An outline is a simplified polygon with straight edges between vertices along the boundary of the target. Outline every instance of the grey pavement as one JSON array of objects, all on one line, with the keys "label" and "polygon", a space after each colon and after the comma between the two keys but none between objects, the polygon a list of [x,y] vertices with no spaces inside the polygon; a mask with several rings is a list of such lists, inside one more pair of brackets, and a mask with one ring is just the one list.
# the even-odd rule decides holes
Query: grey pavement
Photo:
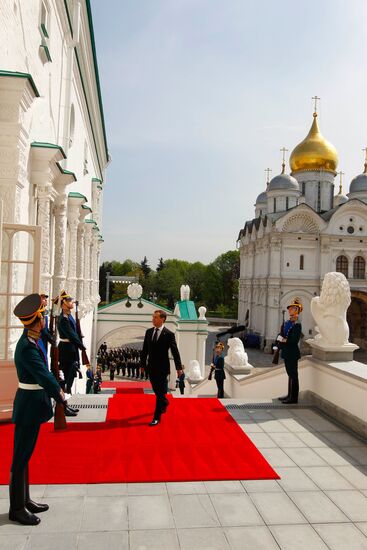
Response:
[{"label": "grey pavement", "polygon": [[[230,409],[232,416],[280,476],[280,480],[235,480],[229,481],[76,485],[47,485],[31,486],[32,497],[50,504],[50,511],[40,515],[42,521],[38,527],[26,527],[8,521],[8,488],[0,485],[0,550],[99,550],[105,548],[109,550],[243,550],[367,550],[367,443],[310,408],[257,408],[248,404],[238,409]],[[91,408],[84,416],[95,414]],[[244,402],[231,400],[230,403],[240,404]]]}]

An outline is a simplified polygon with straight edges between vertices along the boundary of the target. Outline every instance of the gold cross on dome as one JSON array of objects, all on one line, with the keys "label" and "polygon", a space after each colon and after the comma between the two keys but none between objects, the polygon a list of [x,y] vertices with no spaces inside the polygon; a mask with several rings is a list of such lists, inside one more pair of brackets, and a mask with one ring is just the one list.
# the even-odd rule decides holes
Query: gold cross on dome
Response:
[{"label": "gold cross on dome", "polygon": [[317,102],[320,101],[321,98],[316,95],[312,97],[312,100],[314,100],[314,113],[317,113]]},{"label": "gold cross on dome", "polygon": [[364,171],[364,173],[367,173],[367,147],[363,148],[365,149],[362,149],[365,153]]},{"label": "gold cross on dome", "polygon": [[272,171],[272,169],[268,168],[266,169],[265,170],[266,174],[267,172],[267,183],[269,183],[270,179],[270,175]]},{"label": "gold cross on dome", "polygon": [[340,177],[339,189],[339,193],[341,196],[342,192],[342,181],[343,177],[345,174],[344,172],[340,171],[338,173]]}]

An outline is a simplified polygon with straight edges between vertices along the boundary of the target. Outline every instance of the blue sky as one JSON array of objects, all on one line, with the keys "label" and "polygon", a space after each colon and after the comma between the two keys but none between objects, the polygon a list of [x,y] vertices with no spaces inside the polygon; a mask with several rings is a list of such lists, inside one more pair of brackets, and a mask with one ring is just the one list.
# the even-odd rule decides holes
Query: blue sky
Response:
[{"label": "blue sky", "polygon": [[366,72],[367,4],[366,0],[309,0],[303,3],[292,0],[91,0],[109,150],[113,160],[107,172],[104,200],[103,234],[105,238],[102,260],[130,258],[139,261],[146,255],[152,267],[156,266],[159,257],[209,262],[221,253],[234,248],[239,230],[254,214],[256,196],[265,189],[265,168],[271,167],[275,176],[281,169],[281,147],[286,146],[291,151],[306,135],[312,122],[312,95],[320,95],[319,120],[322,133],[339,151],[339,169],[344,171],[344,190],[348,192],[350,180],[363,169],[363,147],[367,146]]}]

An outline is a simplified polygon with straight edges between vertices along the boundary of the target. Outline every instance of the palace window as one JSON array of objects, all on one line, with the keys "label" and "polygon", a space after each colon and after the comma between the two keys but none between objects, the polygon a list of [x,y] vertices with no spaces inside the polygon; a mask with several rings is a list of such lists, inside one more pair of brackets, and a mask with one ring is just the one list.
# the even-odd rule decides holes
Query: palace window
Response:
[{"label": "palace window", "polygon": [[39,30],[41,35],[40,54],[42,59],[44,63],[51,62],[52,60],[49,49],[50,27],[50,19],[48,6],[45,0],[41,1],[40,17]]},{"label": "palace window", "polygon": [[286,210],[290,209],[289,208],[289,197],[286,197]]},{"label": "palace window", "polygon": [[348,260],[346,256],[342,255],[336,259],[336,271],[343,273],[348,279]]},{"label": "palace window", "polygon": [[365,277],[365,272],[366,264],[364,258],[360,256],[358,256],[354,259],[353,264],[353,278],[358,279],[364,279]]},{"label": "palace window", "polygon": [[275,214],[276,211],[276,199],[274,196],[273,201],[273,210]]},{"label": "palace window", "polygon": [[299,269],[302,270],[304,270],[304,255],[300,255],[300,265]]}]

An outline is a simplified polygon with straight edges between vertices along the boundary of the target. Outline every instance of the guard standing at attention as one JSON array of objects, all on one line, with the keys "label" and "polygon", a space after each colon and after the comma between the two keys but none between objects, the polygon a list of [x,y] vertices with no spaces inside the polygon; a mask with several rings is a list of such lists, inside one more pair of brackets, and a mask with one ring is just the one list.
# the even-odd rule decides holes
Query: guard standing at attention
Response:
[{"label": "guard standing at attention", "polygon": [[23,299],[14,310],[14,315],[20,319],[25,329],[16,346],[14,358],[19,383],[14,402],[12,420],[15,424],[14,446],[9,488],[10,500],[9,519],[25,525],[39,525],[40,519],[34,514],[48,510],[48,504],[38,504],[30,499],[29,490],[28,464],[35,447],[41,423],[47,422],[53,416],[53,412],[50,397],[54,398],[58,403],[66,404],[63,392],[52,373],[48,369],[45,355],[39,344],[44,323],[42,298],[39,294],[31,294]]},{"label": "guard standing at attention", "polygon": [[219,398],[224,398],[224,381],[226,377],[224,369],[224,360],[223,356],[224,344],[221,342],[217,342],[215,348],[215,354],[210,369],[209,377],[210,381],[214,372],[214,378],[216,381],[218,391],[216,396]]},{"label": "guard standing at attention", "polygon": [[63,290],[59,297],[61,312],[58,321],[59,345],[59,365],[64,374],[65,382],[65,391],[70,394],[74,380],[80,367],[79,349],[86,350],[86,349],[77,333],[76,326],[76,322],[71,312],[74,307],[74,299]]},{"label": "guard standing at attention", "polygon": [[283,404],[296,404],[298,401],[299,388],[298,369],[298,361],[300,357],[300,352],[298,344],[302,334],[302,328],[301,324],[298,320],[299,315],[303,310],[302,304],[298,298],[294,298],[291,304],[287,306],[290,319],[284,323],[283,336],[278,338],[281,348],[281,356],[284,360],[285,367],[288,377],[288,395],[278,398]]}]

